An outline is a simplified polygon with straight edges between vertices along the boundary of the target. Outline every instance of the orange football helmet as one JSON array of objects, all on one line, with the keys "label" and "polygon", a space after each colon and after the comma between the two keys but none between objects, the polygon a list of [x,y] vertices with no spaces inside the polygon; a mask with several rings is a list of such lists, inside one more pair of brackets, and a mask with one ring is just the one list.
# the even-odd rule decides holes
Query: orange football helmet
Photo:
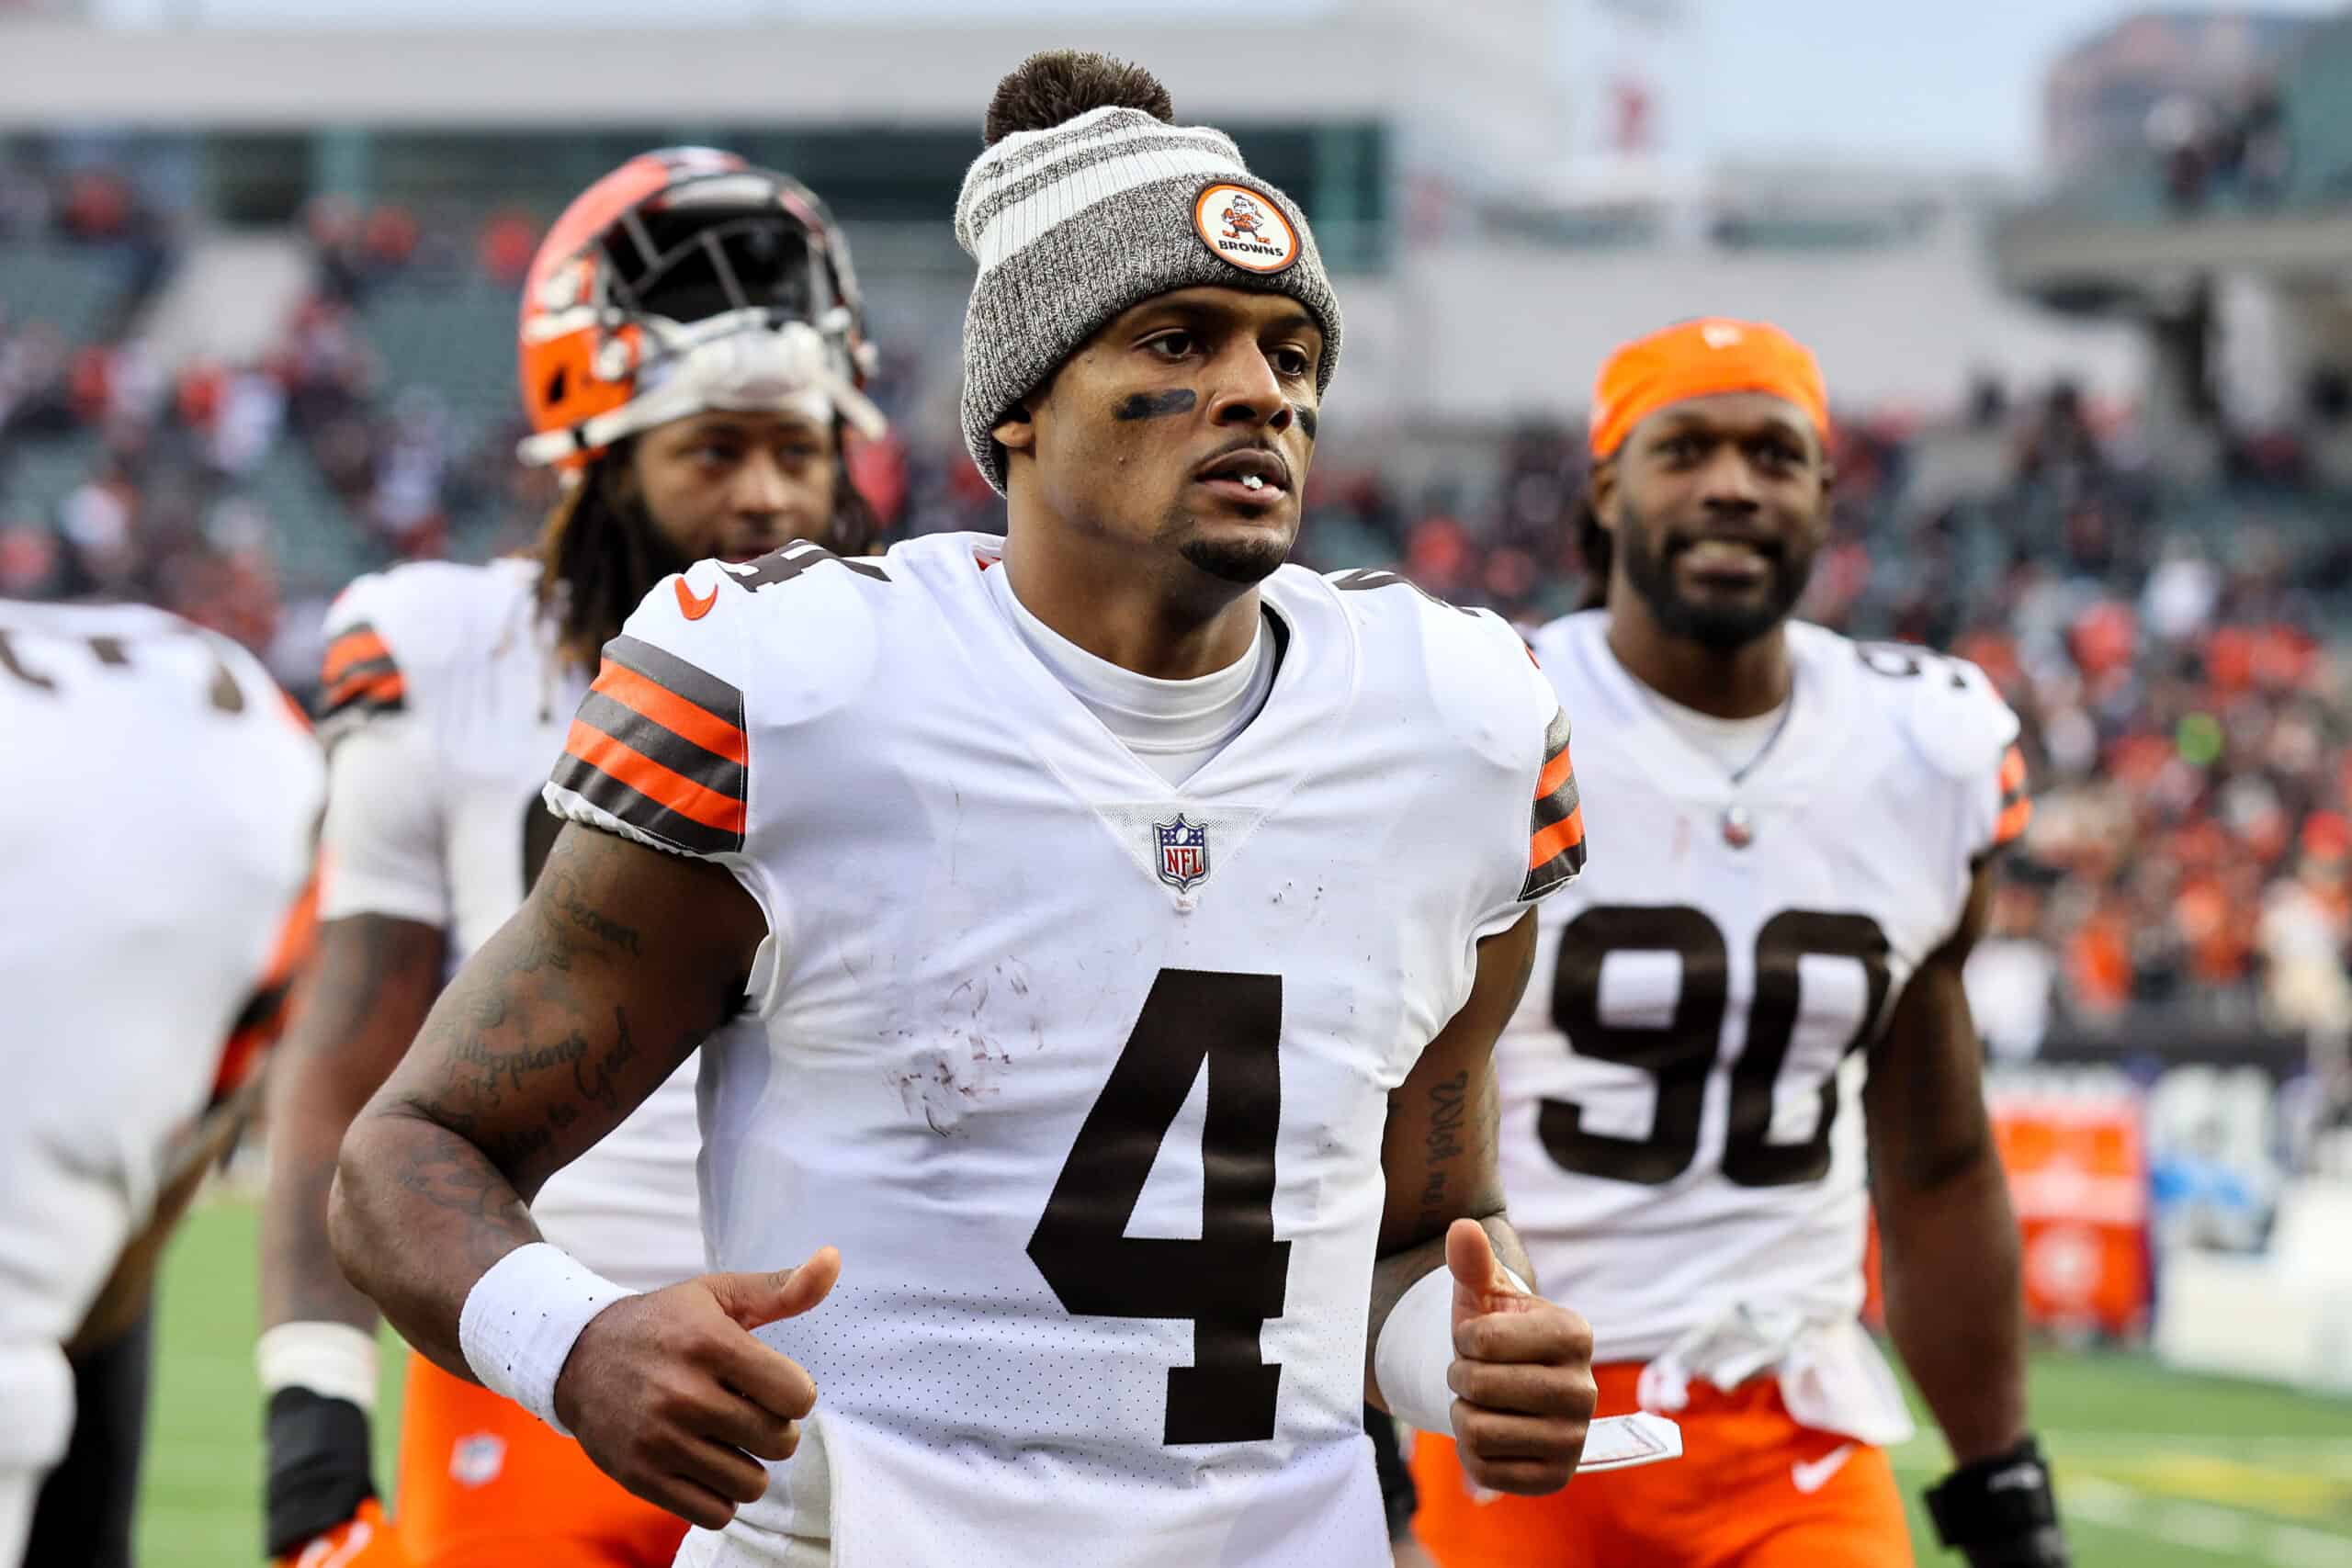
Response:
[{"label": "orange football helmet", "polygon": [[883,417],[861,391],[875,355],[865,337],[863,309],[845,240],[820,201],[796,180],[715,149],[674,147],[639,155],[598,181],[568,206],[541,243],[526,281],[519,322],[520,391],[535,432],[517,446],[524,462],[556,466],[572,481],[597,455],[623,437],[709,409],[800,410],[829,423],[837,416],[869,436],[884,433]]}]

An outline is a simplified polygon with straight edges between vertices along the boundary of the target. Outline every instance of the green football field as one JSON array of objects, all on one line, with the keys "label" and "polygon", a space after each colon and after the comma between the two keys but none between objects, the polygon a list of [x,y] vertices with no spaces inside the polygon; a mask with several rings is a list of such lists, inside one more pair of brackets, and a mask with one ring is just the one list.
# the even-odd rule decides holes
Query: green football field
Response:
[{"label": "green football field", "polygon": [[[2352,1563],[2352,1403],[2298,1395],[2262,1385],[2181,1376],[2130,1354],[2049,1354],[2035,1360],[2032,1389],[2036,1418],[2055,1458],[2062,1503],[2069,1517],[2079,1568],[2205,1568],[2227,1562],[2273,1568],[2346,1568]],[[245,1202],[223,1200],[200,1206],[174,1247],[163,1283],[153,1419],[140,1518],[141,1562],[149,1568],[251,1568],[258,1562],[259,1401],[251,1361],[256,1328],[255,1213]],[[1943,1465],[1940,1444],[1930,1436],[1910,1443],[1895,1458],[1910,1491],[1934,1479]],[[397,1390],[387,1379],[385,1410],[396,1409]],[[1922,1562],[1958,1562],[1922,1551]]]}]

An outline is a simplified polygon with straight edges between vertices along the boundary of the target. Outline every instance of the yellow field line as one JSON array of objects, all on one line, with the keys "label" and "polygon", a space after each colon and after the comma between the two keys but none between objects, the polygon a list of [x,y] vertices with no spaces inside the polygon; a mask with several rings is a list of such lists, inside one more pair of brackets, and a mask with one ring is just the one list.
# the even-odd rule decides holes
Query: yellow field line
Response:
[{"label": "yellow field line", "polygon": [[2059,1490],[2064,1512],[2109,1528],[2131,1531],[2237,1562],[2260,1562],[2273,1568],[2343,1568],[2351,1537],[2266,1519],[2221,1506],[2162,1496],[2100,1478],[2075,1476],[2065,1481]]}]

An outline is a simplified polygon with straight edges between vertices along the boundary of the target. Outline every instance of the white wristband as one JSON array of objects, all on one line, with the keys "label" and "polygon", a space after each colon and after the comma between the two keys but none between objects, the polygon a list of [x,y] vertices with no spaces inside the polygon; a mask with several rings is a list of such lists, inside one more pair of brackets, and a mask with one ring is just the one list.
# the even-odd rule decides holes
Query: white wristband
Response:
[{"label": "white wristband", "polygon": [[[1453,1276],[1442,1266],[1422,1276],[1400,1297],[1385,1323],[1374,1349],[1373,1371],[1390,1414],[1420,1430],[1452,1436],[1450,1408],[1455,1398],[1447,1380],[1455,1354],[1452,1324]],[[1530,1293],[1524,1281],[1507,1268],[1504,1271],[1521,1293]]]},{"label": "white wristband", "polygon": [[470,1291],[459,1315],[460,1348],[469,1368],[484,1387],[514,1401],[564,1437],[572,1435],[554,1414],[554,1387],[577,1337],[594,1317],[615,1301],[634,1293],[601,1277],[556,1247],[541,1241],[515,1248],[484,1273]]},{"label": "white wristband", "polygon": [[265,1398],[288,1387],[301,1387],[324,1397],[346,1400],[372,1414],[378,1388],[379,1353],[376,1337],[353,1325],[331,1321],[304,1321],[281,1324],[264,1332],[256,1344],[256,1369]]}]

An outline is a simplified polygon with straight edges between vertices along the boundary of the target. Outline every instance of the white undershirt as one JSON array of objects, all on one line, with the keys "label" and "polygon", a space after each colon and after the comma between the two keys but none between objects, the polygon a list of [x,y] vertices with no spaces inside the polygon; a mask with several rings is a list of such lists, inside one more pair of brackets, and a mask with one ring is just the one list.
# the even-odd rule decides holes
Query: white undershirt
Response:
[{"label": "white undershirt", "polygon": [[1786,700],[1761,715],[1740,718],[1724,718],[1696,711],[1649,691],[1654,707],[1668,725],[1702,753],[1714,759],[1727,773],[1737,776],[1757,761],[1779,730],[1788,705]]},{"label": "white undershirt", "polygon": [[1249,651],[1227,668],[1191,680],[1163,680],[1142,675],[1100,658],[1063,637],[1022,605],[1010,587],[1009,574],[1000,568],[985,572],[990,592],[1031,652],[1143,763],[1172,787],[1180,786],[1242,731],[1263,705],[1278,665],[1262,612]]}]

